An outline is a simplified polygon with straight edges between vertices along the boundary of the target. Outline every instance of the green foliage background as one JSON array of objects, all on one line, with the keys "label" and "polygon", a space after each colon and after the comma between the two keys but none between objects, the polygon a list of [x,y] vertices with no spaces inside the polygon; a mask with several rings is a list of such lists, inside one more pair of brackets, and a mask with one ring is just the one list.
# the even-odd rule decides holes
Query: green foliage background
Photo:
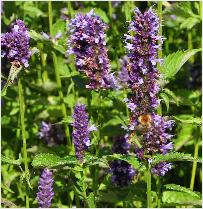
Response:
[{"label": "green foliage background", "polygon": [[[111,155],[112,137],[123,135],[122,125],[126,125],[128,116],[123,98],[127,95],[127,91],[90,91],[85,88],[86,78],[75,70],[74,57],[66,57],[67,22],[60,18],[60,10],[64,7],[68,8],[67,16],[69,19],[79,12],[87,12],[94,8],[95,13],[101,16],[102,20],[108,24],[107,39],[108,54],[111,61],[111,71],[119,72],[121,66],[119,61],[125,54],[123,36],[127,31],[128,22],[133,16],[133,8],[137,5],[142,11],[152,6],[157,9],[157,2],[122,2],[116,7],[110,2],[89,1],[77,2],[52,2],[52,20],[50,20],[50,12],[48,2],[26,1],[16,1],[14,2],[3,2],[1,32],[6,32],[10,24],[17,18],[24,20],[30,31],[32,50],[37,52],[31,58],[28,70],[22,70],[18,76],[22,79],[25,107],[25,117],[29,173],[24,173],[22,150],[22,137],[20,121],[20,111],[17,81],[10,87],[2,98],[1,116],[2,132],[1,148],[2,155],[2,176],[1,180],[2,192],[2,203],[4,207],[25,207],[25,194],[29,193],[30,207],[38,207],[36,199],[37,186],[41,168],[49,166],[53,169],[55,182],[54,188],[55,194],[52,207],[70,207],[74,205],[84,207],[84,198],[88,207],[146,207],[146,193],[145,168],[136,160],[135,156],[127,156]],[[174,169],[165,176],[161,178],[161,198],[163,207],[190,206],[201,207],[202,175],[201,164],[196,165],[194,189],[191,185],[192,168],[195,164],[194,159],[198,158],[201,163],[201,138],[201,53],[202,23],[200,2],[163,2],[163,35],[166,39],[163,45],[164,64],[159,68],[163,75],[161,82],[162,90],[160,94],[161,104],[157,111],[164,116],[168,116],[176,121],[174,141],[175,151],[171,156],[154,156],[155,163],[165,160],[174,161]],[[41,121],[47,121],[68,126],[72,133],[71,118],[74,106],[78,101],[87,105],[91,121],[98,126],[99,132],[92,136],[92,147],[86,157],[82,171],[76,159],[70,155],[70,148],[65,145],[48,147],[38,136]],[[108,161],[114,159],[123,159],[141,171],[130,186],[122,188],[115,188],[111,184]],[[153,206],[157,206],[158,197],[157,188],[157,178],[152,178],[152,190]],[[39,33],[43,31],[54,37],[58,32],[62,32],[62,38],[57,42],[48,41]],[[99,167],[97,196],[95,198],[94,183],[92,174],[97,165]],[[10,64],[2,59],[2,81],[8,76]],[[61,103],[60,90],[63,94],[63,99],[67,113],[65,118]],[[61,90],[56,80],[56,70],[61,79]],[[80,173],[85,170],[86,178]],[[84,197],[84,190],[87,190],[87,197]],[[98,151],[95,155],[95,147],[99,147]]]}]

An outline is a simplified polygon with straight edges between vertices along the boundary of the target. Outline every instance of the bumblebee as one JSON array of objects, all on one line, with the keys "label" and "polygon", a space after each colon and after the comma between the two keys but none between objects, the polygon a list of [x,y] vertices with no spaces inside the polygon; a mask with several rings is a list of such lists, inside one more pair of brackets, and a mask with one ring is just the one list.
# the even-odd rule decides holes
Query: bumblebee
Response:
[{"label": "bumblebee", "polygon": [[152,118],[150,114],[145,114],[147,115],[143,115],[139,116],[138,121],[144,126],[150,126],[152,121]]}]

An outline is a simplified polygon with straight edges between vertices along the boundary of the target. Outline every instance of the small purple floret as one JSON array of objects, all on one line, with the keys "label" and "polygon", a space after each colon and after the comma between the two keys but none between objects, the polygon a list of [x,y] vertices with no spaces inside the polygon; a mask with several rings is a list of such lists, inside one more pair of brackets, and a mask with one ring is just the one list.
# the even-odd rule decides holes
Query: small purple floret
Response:
[{"label": "small purple floret", "polygon": [[152,173],[158,176],[164,176],[168,171],[172,169],[172,164],[170,163],[163,162],[159,163],[159,164],[155,166],[151,169]]}]

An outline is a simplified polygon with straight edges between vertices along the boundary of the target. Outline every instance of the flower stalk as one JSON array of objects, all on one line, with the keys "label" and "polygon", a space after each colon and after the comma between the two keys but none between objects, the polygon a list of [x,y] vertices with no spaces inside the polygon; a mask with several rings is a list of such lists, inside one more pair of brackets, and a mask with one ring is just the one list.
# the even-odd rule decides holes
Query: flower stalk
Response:
[{"label": "flower stalk", "polygon": [[[24,114],[25,112],[25,107],[24,100],[22,84],[21,79],[20,77],[18,80],[18,93],[19,97],[20,113],[21,127],[23,143],[23,154],[24,164],[24,168],[26,177],[26,179],[29,174],[28,163],[27,154],[26,139],[25,122]],[[26,192],[25,196],[26,200],[26,208],[29,208],[29,199],[28,190],[28,186],[26,183]]]},{"label": "flower stalk", "polygon": [[147,171],[147,208],[152,208],[152,204],[151,189],[151,166],[149,163]]},{"label": "flower stalk", "polygon": [[[61,107],[62,113],[64,118],[67,118],[67,114],[66,107],[64,102],[64,98],[62,90],[61,78],[60,77],[57,65],[57,58],[55,53],[53,51],[52,53],[53,61],[55,73],[56,80],[58,91],[59,96],[60,100]],[[72,143],[71,142],[69,129],[66,125],[65,128],[65,132],[67,140],[67,146],[70,147]]]},{"label": "flower stalk", "polygon": [[197,129],[196,139],[194,143],[194,159],[192,169],[190,183],[190,188],[193,192],[194,186],[196,173],[197,167],[197,162],[199,147],[199,137],[200,139],[199,134],[200,131],[199,128],[197,128],[198,130]]}]

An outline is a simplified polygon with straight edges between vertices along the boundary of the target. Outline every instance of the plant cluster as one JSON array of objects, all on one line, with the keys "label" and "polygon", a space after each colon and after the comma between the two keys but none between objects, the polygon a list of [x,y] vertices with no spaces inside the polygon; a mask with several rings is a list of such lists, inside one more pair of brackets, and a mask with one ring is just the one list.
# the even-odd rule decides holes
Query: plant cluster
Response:
[{"label": "plant cluster", "polygon": [[[199,165],[201,161],[199,150],[201,146],[201,86],[198,79],[200,75],[197,66],[201,64],[201,49],[198,45],[201,41],[201,31],[198,27],[201,23],[201,2],[159,2],[155,4],[148,2],[54,2],[17,2],[13,5],[9,2],[4,2],[2,8],[3,33],[1,34],[2,60],[2,88],[1,93],[3,138],[2,143],[2,204],[6,207],[18,207],[18,206],[47,208],[52,207],[159,207],[201,207],[201,169]],[[188,34],[187,49],[182,34]],[[12,15],[9,10],[13,6]]]}]

